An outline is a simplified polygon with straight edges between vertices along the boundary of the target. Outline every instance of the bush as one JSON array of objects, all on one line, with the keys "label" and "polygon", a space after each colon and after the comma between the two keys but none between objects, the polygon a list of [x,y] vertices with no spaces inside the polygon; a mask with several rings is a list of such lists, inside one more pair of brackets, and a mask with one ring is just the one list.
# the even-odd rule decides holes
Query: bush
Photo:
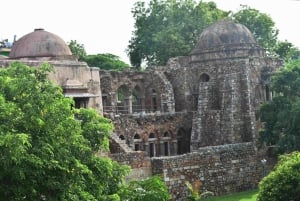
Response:
[{"label": "bush", "polygon": [[285,155],[280,156],[279,161],[274,170],[260,182],[259,187],[259,191],[257,201],[284,201],[282,200],[290,201],[296,201],[300,200],[300,152],[293,152],[293,153]]}]

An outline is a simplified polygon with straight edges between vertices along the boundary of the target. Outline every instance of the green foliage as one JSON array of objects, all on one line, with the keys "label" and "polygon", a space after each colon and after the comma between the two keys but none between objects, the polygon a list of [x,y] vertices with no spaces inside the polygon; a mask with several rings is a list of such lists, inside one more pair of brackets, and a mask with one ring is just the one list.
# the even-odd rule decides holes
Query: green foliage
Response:
[{"label": "green foliage", "polygon": [[117,71],[129,68],[129,65],[122,61],[120,59],[118,56],[111,54],[98,54],[94,55],[87,55],[84,59],[85,63],[86,61],[88,65],[92,67],[99,67],[100,69],[107,70],[117,70]]},{"label": "green foliage", "polygon": [[87,54],[86,55],[86,51],[83,44],[79,44],[76,40],[71,40],[68,44],[69,47],[73,55],[77,56],[78,60],[80,61],[84,61],[85,58]]},{"label": "green foliage", "polygon": [[275,27],[275,23],[270,16],[264,13],[262,13],[255,9],[251,8],[248,6],[243,5],[241,10],[234,14],[233,15],[232,17],[235,21],[244,25],[251,31],[255,38],[258,43],[259,44],[266,49],[271,53],[273,52],[276,45],[278,33],[279,31]]},{"label": "green foliage", "polygon": [[131,181],[128,186],[125,186],[125,187],[121,189],[120,196],[121,196],[121,200],[134,201],[167,201],[171,198],[168,192],[168,190],[165,184],[159,176],[153,176],[145,180],[135,181]]},{"label": "green foliage", "polygon": [[188,189],[190,194],[185,200],[186,201],[196,201],[205,200],[212,197],[214,195],[213,192],[209,191],[205,191],[201,193],[199,192],[201,184],[202,184],[200,180],[196,180],[194,184],[192,185],[191,183],[187,182],[185,183],[187,188]]},{"label": "green foliage", "polygon": [[259,185],[259,191],[257,199],[259,201],[281,201],[285,200],[292,201],[296,201],[300,200],[300,152],[293,152],[293,153],[286,155],[281,156],[279,161],[274,170],[261,181]]},{"label": "green foliage", "polygon": [[260,112],[261,116],[261,121],[264,122],[264,129],[260,130],[259,140],[262,144],[271,145],[276,145],[276,150],[280,153],[289,152],[297,150],[300,150],[300,87],[299,89],[300,81],[300,60],[288,64],[286,67],[274,75],[271,80],[271,88],[275,93],[274,98],[270,101],[261,106]]},{"label": "green foliage", "polygon": [[[47,63],[38,68],[30,67],[20,63],[13,63],[10,67],[0,70],[0,156],[0,200],[113,200],[118,200],[118,192],[128,168],[121,166],[109,159],[96,156],[94,151],[100,151],[107,148],[109,132],[113,127],[109,121],[98,115],[95,111],[87,109],[71,110],[72,100],[64,97],[61,88],[52,84],[47,77],[52,68]],[[76,114],[80,119],[75,118]]]},{"label": "green foliage", "polygon": [[148,66],[155,65],[164,65],[169,58],[177,56],[186,55],[194,48],[198,36],[204,28],[220,19],[228,16],[228,13],[217,8],[215,3],[211,2],[203,2],[201,1],[198,3],[192,0],[151,0],[148,5],[141,1],[136,2],[132,12],[135,22],[135,30],[127,48],[127,52],[130,58],[131,63],[135,68],[140,68],[142,61],[146,62]]},{"label": "green foliage", "polygon": [[284,60],[286,63],[291,62],[295,60],[300,59],[300,52],[299,48],[296,47],[291,43],[287,41],[279,41],[276,46],[274,50],[275,54],[279,56],[279,58],[285,59]]}]

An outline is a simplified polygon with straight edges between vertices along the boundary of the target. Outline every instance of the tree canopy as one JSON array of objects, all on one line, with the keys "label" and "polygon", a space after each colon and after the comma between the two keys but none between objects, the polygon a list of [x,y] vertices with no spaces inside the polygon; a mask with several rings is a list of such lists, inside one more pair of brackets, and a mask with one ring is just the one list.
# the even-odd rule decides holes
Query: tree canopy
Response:
[{"label": "tree canopy", "polygon": [[129,67],[129,65],[124,62],[117,56],[109,53],[103,54],[88,55],[83,44],[79,44],[76,40],[71,40],[68,44],[69,47],[73,55],[77,56],[79,61],[83,61],[87,63],[89,66],[93,67],[97,67],[104,70],[122,70]]},{"label": "tree canopy", "polygon": [[250,7],[245,5],[242,5],[240,10],[232,15],[233,20],[237,22],[246,26],[252,33],[258,44],[259,44],[271,53],[274,52],[274,49],[277,43],[277,38],[279,31],[275,26],[275,22],[272,19],[268,14],[262,13],[256,9]]},{"label": "tree canopy", "polygon": [[242,5],[240,10],[234,14],[232,11],[224,11],[218,8],[214,2],[208,2],[189,0],[151,0],[148,5],[142,1],[137,2],[132,10],[132,13],[135,20],[135,30],[127,48],[127,53],[133,66],[139,68],[144,61],[148,66],[157,65],[165,65],[169,58],[177,56],[181,56],[189,54],[194,47],[201,32],[210,25],[219,20],[226,18],[231,19],[246,26],[253,34],[258,43],[271,54],[276,55],[275,50],[280,51],[277,49],[277,37],[279,30],[275,27],[275,23],[269,15],[261,12],[246,5]]},{"label": "tree canopy", "polygon": [[148,5],[141,1],[136,2],[132,12],[135,22],[135,30],[127,48],[127,52],[130,58],[131,64],[135,67],[140,68],[142,61],[147,62],[148,66],[155,65],[162,65],[166,64],[167,60],[172,57],[182,55],[187,55],[192,49],[195,46],[198,36],[204,28],[218,20],[228,16],[228,12],[225,12],[217,8],[216,4],[212,2],[197,2],[193,0],[151,0]]},{"label": "tree canopy", "polygon": [[291,43],[287,41],[278,41],[275,47],[274,52],[280,58],[284,59],[285,62],[288,63],[293,61],[296,60],[300,59],[300,49],[296,47]]},{"label": "tree canopy", "polygon": [[129,68],[129,65],[122,61],[121,61],[119,57],[115,55],[106,53],[108,54],[100,54],[92,55],[88,55],[83,59],[89,66],[94,67],[99,67],[100,69],[107,70],[113,70],[117,71],[127,69],[125,68]]},{"label": "tree canopy", "polygon": [[60,87],[54,85],[48,80],[47,76],[51,68],[47,63],[39,68],[30,67],[20,63],[13,63],[10,67],[0,70],[0,149],[1,153],[0,160],[0,198],[7,200],[116,200],[117,192],[128,169],[120,165],[108,158],[95,156],[95,152],[107,150],[109,133],[114,127],[109,120],[99,116],[97,112],[91,109],[77,109],[71,108],[73,100],[65,98]]},{"label": "tree canopy", "polygon": [[271,78],[271,89],[274,93],[274,96],[272,100],[262,105],[260,111],[261,120],[264,124],[264,128],[260,132],[259,138],[260,142],[269,146],[276,146],[276,150],[280,153],[289,152],[297,150],[300,150],[300,87],[299,89],[300,81],[300,60],[289,63],[285,68],[283,68],[273,76]]},{"label": "tree canopy", "polygon": [[86,56],[87,55],[84,45],[79,43],[75,40],[70,40],[72,41],[68,42],[68,45],[71,51],[74,56],[77,56],[79,61],[84,61],[84,59]]}]

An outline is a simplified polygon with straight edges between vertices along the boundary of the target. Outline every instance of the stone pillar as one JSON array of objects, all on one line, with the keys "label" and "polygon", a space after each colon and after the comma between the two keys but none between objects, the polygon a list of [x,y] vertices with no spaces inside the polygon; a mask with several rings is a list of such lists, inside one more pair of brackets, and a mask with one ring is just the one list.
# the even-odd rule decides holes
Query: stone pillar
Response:
[{"label": "stone pillar", "polygon": [[178,150],[177,140],[172,140],[170,144],[170,155],[177,155],[177,148]]},{"label": "stone pillar", "polygon": [[132,96],[129,96],[127,100],[127,104],[126,104],[128,107],[128,113],[131,114],[132,114]]},{"label": "stone pillar", "polygon": [[164,141],[160,141],[159,144],[159,152],[160,150],[159,155],[156,156],[165,156],[166,155],[164,147]]}]

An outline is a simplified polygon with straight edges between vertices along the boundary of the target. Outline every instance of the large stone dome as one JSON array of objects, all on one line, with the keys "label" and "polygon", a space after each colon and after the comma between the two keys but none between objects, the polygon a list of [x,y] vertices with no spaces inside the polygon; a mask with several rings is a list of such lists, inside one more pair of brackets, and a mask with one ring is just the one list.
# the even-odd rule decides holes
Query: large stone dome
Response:
[{"label": "large stone dome", "polygon": [[11,51],[9,56],[13,59],[26,58],[49,57],[68,57],[72,55],[70,49],[66,43],[58,36],[52,33],[45,31],[42,29],[36,29],[32,32],[22,37],[17,41],[14,44]]},{"label": "large stone dome", "polygon": [[235,23],[231,21],[227,20],[223,20],[216,23],[210,26],[203,31],[200,35],[196,46],[192,52],[192,54],[215,49],[217,48],[221,48],[231,46],[239,47],[240,46],[251,45],[256,44],[256,42],[252,34],[247,27],[241,24]]}]

